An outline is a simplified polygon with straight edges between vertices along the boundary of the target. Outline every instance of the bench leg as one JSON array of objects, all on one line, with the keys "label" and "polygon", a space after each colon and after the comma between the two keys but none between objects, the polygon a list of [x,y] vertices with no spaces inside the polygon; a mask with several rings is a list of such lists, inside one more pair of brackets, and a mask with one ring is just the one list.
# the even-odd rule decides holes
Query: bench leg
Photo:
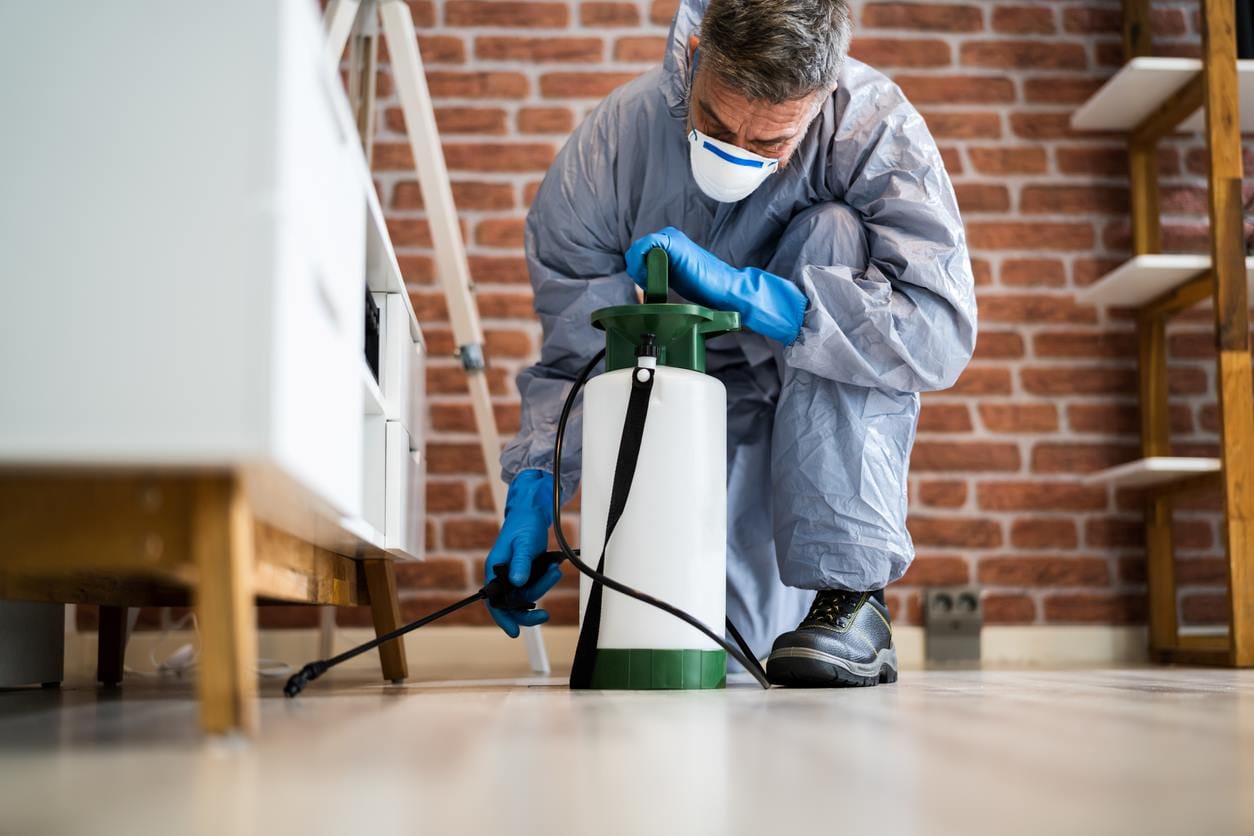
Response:
[{"label": "bench leg", "polygon": [[[403,624],[400,611],[395,572],[393,561],[384,559],[367,559],[362,561],[370,600],[371,610],[376,636],[380,636],[398,628]],[[380,659],[384,679],[398,684],[408,677],[407,663],[403,639],[397,639],[379,646]]]},{"label": "bench leg", "polygon": [[125,651],[127,640],[127,620],[128,608],[123,606],[107,606],[101,605],[99,609],[97,667],[97,681],[108,687],[116,687],[122,683]]},{"label": "bench leg", "polygon": [[192,514],[192,553],[197,572],[196,603],[201,643],[198,683],[202,729],[207,733],[256,732],[258,723],[257,686],[257,640],[253,585],[254,561],[253,522],[239,483],[232,477],[217,477],[197,481]]}]

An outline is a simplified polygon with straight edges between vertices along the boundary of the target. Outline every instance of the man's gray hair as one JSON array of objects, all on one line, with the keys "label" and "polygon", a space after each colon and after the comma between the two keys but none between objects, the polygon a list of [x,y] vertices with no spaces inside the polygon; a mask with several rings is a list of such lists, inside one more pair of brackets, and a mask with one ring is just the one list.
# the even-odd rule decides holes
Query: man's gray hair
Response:
[{"label": "man's gray hair", "polygon": [[833,89],[851,41],[851,16],[847,0],[710,0],[701,25],[700,63],[721,81],[751,100],[765,100],[771,103],[798,100],[819,91]]}]

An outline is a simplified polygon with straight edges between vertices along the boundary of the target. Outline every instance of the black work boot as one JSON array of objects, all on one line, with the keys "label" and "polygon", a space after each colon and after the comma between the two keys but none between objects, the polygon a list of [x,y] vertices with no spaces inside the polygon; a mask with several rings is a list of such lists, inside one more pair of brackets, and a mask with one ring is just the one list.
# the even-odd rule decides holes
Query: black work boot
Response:
[{"label": "black work boot", "polygon": [[864,686],[895,682],[897,678],[897,659],[892,639],[889,615],[880,593],[823,590],[818,592],[809,612],[796,629],[779,636],[775,641],[766,668],[770,683],[795,687],[831,687]]}]

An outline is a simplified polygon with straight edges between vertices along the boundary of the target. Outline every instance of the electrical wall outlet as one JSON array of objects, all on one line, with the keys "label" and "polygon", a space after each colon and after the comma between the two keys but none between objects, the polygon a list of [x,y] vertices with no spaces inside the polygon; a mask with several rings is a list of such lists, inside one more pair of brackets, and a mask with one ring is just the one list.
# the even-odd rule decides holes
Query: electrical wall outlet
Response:
[{"label": "electrical wall outlet", "polygon": [[925,655],[928,663],[977,662],[981,659],[980,639],[982,624],[982,607],[978,590],[974,588],[957,587],[930,589],[926,591],[924,601]]}]

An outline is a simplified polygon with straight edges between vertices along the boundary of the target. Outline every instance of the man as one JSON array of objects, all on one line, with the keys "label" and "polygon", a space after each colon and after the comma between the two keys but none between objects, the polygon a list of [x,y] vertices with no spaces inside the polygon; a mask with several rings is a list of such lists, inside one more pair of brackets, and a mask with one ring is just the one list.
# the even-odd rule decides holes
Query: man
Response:
[{"label": "man", "polygon": [[[760,658],[770,649],[767,674],[779,685],[863,685],[896,680],[896,660],[882,588],[903,575],[915,552],[905,525],[908,463],[922,391],[950,387],[965,366],[976,342],[976,305],[964,232],[942,159],[921,117],[888,78],[846,55],[851,30],[847,0],[708,0],[684,0],[673,21],[665,64],[611,93],[578,127],[549,170],[527,217],[526,252],[544,337],[540,361],[517,378],[523,406],[521,431],[502,455],[503,477],[510,485],[505,522],[485,568],[508,562],[511,582],[524,584],[533,557],[545,548],[550,522],[552,447],[559,409],[575,375],[604,341],[588,320],[597,308],[635,302],[647,249],[662,245],[670,256],[673,291],[690,301],[740,313],[746,331],[710,342],[707,368],[726,385],[728,397],[728,612]],[[575,493],[579,471],[580,424],[570,424],[561,480],[564,497]],[[546,613],[492,611],[507,634],[548,619]],[[555,568],[527,591],[535,601],[558,580]]]}]

